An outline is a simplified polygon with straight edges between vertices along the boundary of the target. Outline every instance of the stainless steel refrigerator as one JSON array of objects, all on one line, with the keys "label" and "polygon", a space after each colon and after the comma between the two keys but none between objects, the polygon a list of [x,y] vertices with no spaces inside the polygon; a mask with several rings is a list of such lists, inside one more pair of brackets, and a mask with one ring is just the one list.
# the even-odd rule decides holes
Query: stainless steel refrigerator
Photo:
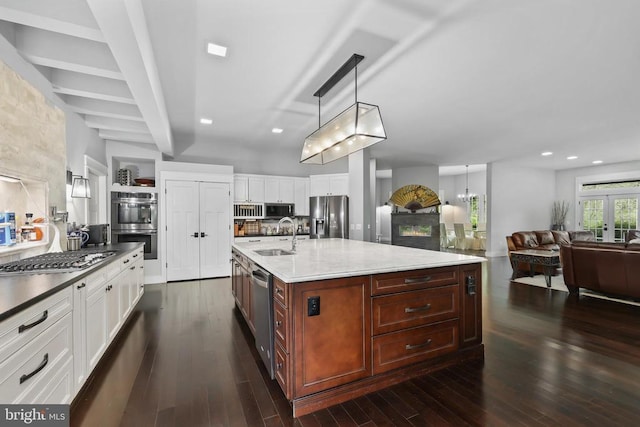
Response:
[{"label": "stainless steel refrigerator", "polygon": [[310,239],[325,238],[349,238],[348,196],[316,196],[310,198]]}]

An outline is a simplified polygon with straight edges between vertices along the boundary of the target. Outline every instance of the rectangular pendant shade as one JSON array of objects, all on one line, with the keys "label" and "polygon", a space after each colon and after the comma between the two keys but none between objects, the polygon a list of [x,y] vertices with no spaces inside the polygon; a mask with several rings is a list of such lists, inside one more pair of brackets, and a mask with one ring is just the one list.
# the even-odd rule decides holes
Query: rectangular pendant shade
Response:
[{"label": "rectangular pendant shade", "polygon": [[73,179],[72,189],[71,193],[71,197],[76,198],[91,198],[90,189],[89,179],[78,176],[74,176]]},{"label": "rectangular pendant shade", "polygon": [[308,164],[325,164],[370,146],[378,142],[386,139],[386,135],[378,106],[359,102],[357,102],[322,126],[306,138],[304,143],[300,162]]}]

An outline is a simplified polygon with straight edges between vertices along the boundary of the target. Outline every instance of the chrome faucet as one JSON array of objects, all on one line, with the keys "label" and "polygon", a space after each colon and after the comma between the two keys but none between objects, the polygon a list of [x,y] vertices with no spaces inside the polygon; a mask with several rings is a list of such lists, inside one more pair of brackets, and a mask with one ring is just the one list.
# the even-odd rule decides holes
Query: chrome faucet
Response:
[{"label": "chrome faucet", "polygon": [[287,221],[291,223],[293,231],[292,240],[292,244],[291,251],[294,252],[296,251],[296,225],[294,219],[293,219],[289,217],[284,217],[279,220],[277,228],[277,231],[279,234],[280,226],[283,222],[287,222]]}]

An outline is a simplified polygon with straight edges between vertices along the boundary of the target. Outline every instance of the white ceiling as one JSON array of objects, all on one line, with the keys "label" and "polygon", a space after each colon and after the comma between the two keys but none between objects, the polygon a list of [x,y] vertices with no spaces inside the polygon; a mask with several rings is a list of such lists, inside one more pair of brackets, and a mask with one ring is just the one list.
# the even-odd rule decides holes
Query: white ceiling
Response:
[{"label": "white ceiling", "polygon": [[[298,164],[303,139],[318,127],[318,103],[313,94],[353,52],[366,56],[358,69],[358,100],[379,105],[389,139],[370,148],[379,169],[425,165],[456,166],[506,160],[529,166],[554,169],[590,166],[593,159],[610,163],[640,159],[640,3],[636,0],[461,0],[326,0],[322,1],[284,0],[264,2],[239,0],[0,0],[0,33],[52,83],[55,92],[106,140],[154,144],[171,159],[234,165],[237,171],[289,175],[346,171],[345,159],[321,167]],[[353,74],[321,99],[323,122],[353,103]],[[229,46],[226,59],[205,54],[207,41]],[[200,116],[213,119],[213,126],[200,125]],[[281,135],[270,133],[273,126],[285,129]],[[542,151],[553,151],[553,156],[540,157]]]}]

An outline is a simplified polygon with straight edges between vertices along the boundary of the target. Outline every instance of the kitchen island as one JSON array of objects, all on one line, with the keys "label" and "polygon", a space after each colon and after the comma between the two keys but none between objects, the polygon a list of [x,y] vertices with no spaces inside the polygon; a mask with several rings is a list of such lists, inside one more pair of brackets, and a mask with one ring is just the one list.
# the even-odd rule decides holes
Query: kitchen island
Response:
[{"label": "kitchen island", "polygon": [[481,310],[482,266],[484,258],[343,239],[318,239],[299,242],[295,255],[264,256],[255,251],[266,249],[290,249],[289,245],[269,243],[237,243],[233,245],[235,263],[232,289],[238,306],[252,331],[256,331],[251,304],[251,271],[247,263],[256,264],[273,275],[272,295],[275,377],[287,398],[292,402],[293,415],[298,417],[435,370],[483,357]]}]

